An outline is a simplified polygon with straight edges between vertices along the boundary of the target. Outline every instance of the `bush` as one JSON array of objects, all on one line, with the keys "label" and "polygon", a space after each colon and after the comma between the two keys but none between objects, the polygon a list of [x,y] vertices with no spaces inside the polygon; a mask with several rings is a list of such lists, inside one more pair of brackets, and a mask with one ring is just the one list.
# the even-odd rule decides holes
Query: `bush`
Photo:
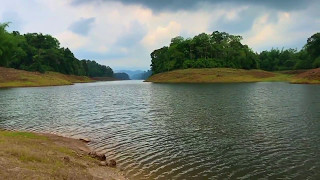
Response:
[{"label": "bush", "polygon": [[315,68],[319,68],[320,66],[320,56],[317,58],[316,58],[312,65],[314,69]]}]

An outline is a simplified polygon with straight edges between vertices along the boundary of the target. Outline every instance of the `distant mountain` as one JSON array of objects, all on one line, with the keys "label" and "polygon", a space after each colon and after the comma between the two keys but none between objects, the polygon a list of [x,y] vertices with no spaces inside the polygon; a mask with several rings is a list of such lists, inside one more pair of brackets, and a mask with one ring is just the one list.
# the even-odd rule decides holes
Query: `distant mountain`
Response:
[{"label": "distant mountain", "polygon": [[146,71],[138,70],[133,71],[131,70],[117,70],[114,72],[120,73],[124,73],[128,74],[130,79],[135,80],[144,80],[148,78],[152,73],[150,70]]},{"label": "distant mountain", "polygon": [[113,77],[120,80],[130,80],[130,78],[128,74],[126,73],[114,73]]},{"label": "distant mountain", "polygon": [[134,79],[133,78],[134,75],[143,73],[145,71],[139,70],[133,70],[135,71],[131,70],[118,70],[114,72],[119,73],[125,73],[129,75],[130,79]]},{"label": "distant mountain", "polygon": [[150,70],[146,71],[145,71],[141,73],[137,74],[134,75],[131,79],[141,80],[145,80],[149,78],[152,74],[152,71]]}]

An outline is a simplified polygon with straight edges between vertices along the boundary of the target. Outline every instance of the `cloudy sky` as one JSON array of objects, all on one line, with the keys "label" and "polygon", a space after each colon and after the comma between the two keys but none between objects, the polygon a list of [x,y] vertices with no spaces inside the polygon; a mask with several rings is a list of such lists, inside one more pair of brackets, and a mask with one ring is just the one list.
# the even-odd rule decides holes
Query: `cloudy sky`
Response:
[{"label": "cloudy sky", "polygon": [[45,34],[50,34],[59,39],[62,46],[71,48],[77,58],[95,60],[101,64],[108,65],[115,69],[137,69],[148,70],[150,65],[150,53],[155,49],[169,44],[171,38],[180,35],[184,37],[191,37],[203,32],[209,33],[217,30],[239,35],[244,37],[243,43],[247,44],[256,52],[274,47],[285,48],[301,48],[306,42],[307,38],[316,32],[320,32],[320,0],[2,0],[0,8],[0,22],[12,22],[10,30],[17,30],[23,33],[32,32],[41,32]]}]

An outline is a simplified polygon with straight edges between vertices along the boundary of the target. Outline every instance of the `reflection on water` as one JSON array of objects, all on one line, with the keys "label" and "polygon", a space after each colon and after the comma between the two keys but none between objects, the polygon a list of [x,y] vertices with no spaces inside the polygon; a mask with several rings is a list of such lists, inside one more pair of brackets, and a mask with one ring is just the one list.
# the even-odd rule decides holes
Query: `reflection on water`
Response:
[{"label": "reflection on water", "polygon": [[105,152],[109,158],[115,158],[128,176],[134,179],[178,179],[267,178],[273,179],[278,178],[305,178],[315,179],[320,178],[320,86],[314,85],[296,85],[284,83],[205,84],[161,84],[143,83],[139,81],[123,81],[121,82],[104,82],[58,87],[6,89],[0,90],[0,124],[2,128],[42,132],[57,133],[72,137],[79,137],[84,136],[95,140],[89,144],[97,150]]}]

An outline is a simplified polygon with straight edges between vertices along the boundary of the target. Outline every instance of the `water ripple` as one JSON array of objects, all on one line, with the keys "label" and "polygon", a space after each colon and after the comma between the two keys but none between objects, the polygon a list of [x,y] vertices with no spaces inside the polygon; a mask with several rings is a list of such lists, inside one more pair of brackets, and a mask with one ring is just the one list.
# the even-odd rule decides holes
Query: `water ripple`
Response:
[{"label": "water ripple", "polygon": [[53,133],[75,138],[86,137],[94,140],[88,144],[96,150],[105,153],[107,157],[116,159],[120,168],[132,179],[281,179],[320,179],[320,120],[320,86],[306,85],[293,85],[285,83],[208,84],[159,84],[143,83],[139,81],[124,81],[83,84],[62,87],[24,88],[0,90],[0,127],[15,130]]}]

